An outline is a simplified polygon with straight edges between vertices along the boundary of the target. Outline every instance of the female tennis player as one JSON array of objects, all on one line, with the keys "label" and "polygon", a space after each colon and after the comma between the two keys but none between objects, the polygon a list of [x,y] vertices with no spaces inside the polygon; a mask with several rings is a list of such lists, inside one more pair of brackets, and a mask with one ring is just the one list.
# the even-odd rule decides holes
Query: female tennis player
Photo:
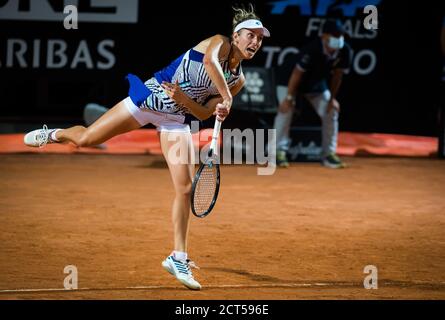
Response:
[{"label": "female tennis player", "polygon": [[[62,143],[71,142],[80,147],[99,145],[112,137],[141,127],[149,123],[154,124],[158,129],[162,151],[170,171],[175,191],[172,213],[174,236],[174,251],[162,262],[162,266],[188,288],[196,290],[202,289],[200,283],[194,279],[191,269],[194,265],[187,257],[187,238],[189,227],[190,197],[194,168],[192,140],[189,123],[195,118],[202,120],[214,115],[222,122],[227,117],[231,109],[233,98],[242,88],[245,82],[241,67],[242,60],[252,59],[261,46],[263,37],[269,37],[271,33],[262,25],[251,4],[248,10],[234,7],[233,30],[231,38],[220,35],[216,35],[204,40],[172,62],[170,65],[156,73],[144,83],[136,76],[129,74],[127,78],[130,85],[129,96],[113,107],[89,127],[77,126],[66,129],[48,129],[46,125],[41,129],[27,133],[24,138],[24,143],[29,146],[40,147],[50,143]],[[181,150],[188,150],[188,163],[178,162],[169,155],[170,148],[179,142],[168,137],[173,133],[180,138]]]}]

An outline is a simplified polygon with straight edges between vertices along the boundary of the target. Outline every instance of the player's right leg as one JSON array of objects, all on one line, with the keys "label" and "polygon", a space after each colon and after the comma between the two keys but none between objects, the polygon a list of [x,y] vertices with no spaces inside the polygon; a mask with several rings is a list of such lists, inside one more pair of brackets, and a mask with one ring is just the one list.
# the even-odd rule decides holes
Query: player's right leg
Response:
[{"label": "player's right leg", "polygon": [[49,143],[56,143],[71,142],[80,147],[92,146],[100,144],[106,141],[112,137],[141,127],[141,125],[129,111],[124,100],[117,104],[103,115],[95,122],[91,126],[87,128],[83,126],[76,126],[66,129],[48,129],[45,124],[43,129],[34,130],[25,135],[24,139],[24,143],[29,146],[35,147],[39,147]]},{"label": "player's right leg", "polygon": [[192,137],[188,127],[184,127],[182,132],[177,132],[169,131],[167,127],[160,134],[160,140],[163,153],[169,168],[175,192],[175,196],[172,209],[172,217],[174,236],[174,250],[162,263],[163,268],[173,275],[183,284],[190,289],[197,290],[201,289],[201,285],[194,278],[191,268],[196,266],[188,259],[187,250],[187,241],[190,219],[190,199],[194,169],[194,154]]}]

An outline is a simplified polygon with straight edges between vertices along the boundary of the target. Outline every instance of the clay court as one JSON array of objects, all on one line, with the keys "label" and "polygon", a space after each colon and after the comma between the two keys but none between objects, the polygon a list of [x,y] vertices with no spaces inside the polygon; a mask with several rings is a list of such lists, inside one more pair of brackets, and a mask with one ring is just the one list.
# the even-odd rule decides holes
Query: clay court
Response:
[{"label": "clay court", "polygon": [[[255,165],[222,165],[222,182],[219,199],[213,212],[203,220],[192,216],[189,254],[201,269],[193,272],[204,288],[197,293],[182,286],[161,267],[161,262],[172,250],[170,210],[172,198],[170,176],[163,158],[156,155],[27,154],[5,154],[0,156],[1,189],[0,194],[0,299],[445,299],[445,162],[431,158],[399,157],[344,157],[349,167],[343,170],[329,170],[316,163],[297,163],[270,176],[258,176]],[[367,264],[378,267],[378,290],[367,290],[363,288],[364,268]],[[64,291],[64,268],[74,264],[78,270],[78,291]]]}]

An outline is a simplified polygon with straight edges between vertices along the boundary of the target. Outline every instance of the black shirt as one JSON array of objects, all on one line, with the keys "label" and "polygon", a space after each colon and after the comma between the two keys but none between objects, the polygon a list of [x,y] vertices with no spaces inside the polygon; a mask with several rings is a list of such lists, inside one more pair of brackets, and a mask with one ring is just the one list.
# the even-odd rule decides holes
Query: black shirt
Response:
[{"label": "black shirt", "polygon": [[321,38],[317,38],[302,48],[298,55],[297,60],[296,67],[304,72],[302,80],[298,89],[298,92],[303,93],[316,93],[325,91],[328,87],[328,80],[333,69],[342,69],[346,72],[350,67],[352,58],[352,54],[350,46],[346,42],[342,49],[338,50],[331,56],[325,53]]}]

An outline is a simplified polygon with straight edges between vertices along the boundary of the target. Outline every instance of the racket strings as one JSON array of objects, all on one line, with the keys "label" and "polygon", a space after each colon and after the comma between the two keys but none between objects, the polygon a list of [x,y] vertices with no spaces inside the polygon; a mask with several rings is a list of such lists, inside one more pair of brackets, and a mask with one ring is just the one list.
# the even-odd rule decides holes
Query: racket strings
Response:
[{"label": "racket strings", "polygon": [[217,169],[213,166],[205,166],[202,171],[196,186],[196,189],[194,197],[194,206],[197,213],[203,213],[207,211],[210,207],[212,203],[214,198],[217,185]]}]

